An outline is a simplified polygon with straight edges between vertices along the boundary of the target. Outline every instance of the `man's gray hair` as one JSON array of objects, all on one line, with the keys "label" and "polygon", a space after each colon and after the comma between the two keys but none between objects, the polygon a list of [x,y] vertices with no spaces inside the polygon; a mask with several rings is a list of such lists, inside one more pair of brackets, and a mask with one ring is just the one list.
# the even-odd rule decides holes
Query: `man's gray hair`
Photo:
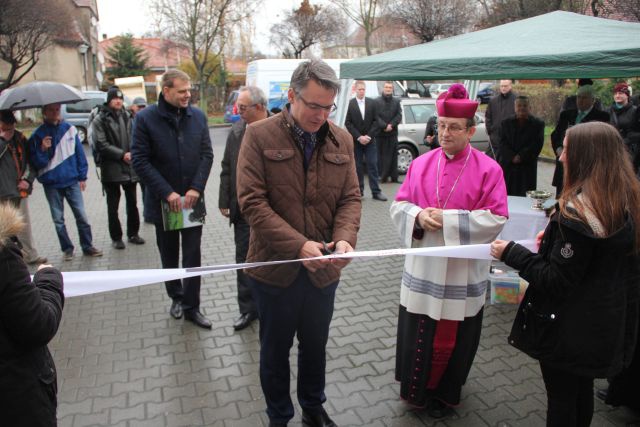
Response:
[{"label": "man's gray hair", "polygon": [[240,88],[240,92],[249,92],[252,104],[260,104],[266,108],[268,103],[268,99],[264,93],[259,87],[255,86],[244,86]]},{"label": "man's gray hair", "polygon": [[337,94],[340,87],[340,82],[336,75],[335,71],[325,62],[318,59],[311,59],[311,60],[300,63],[293,73],[290,84],[290,88],[297,94],[306,87],[310,80],[314,81],[322,87],[331,90]]},{"label": "man's gray hair", "polygon": [[189,81],[191,80],[188,74],[180,70],[176,69],[171,69],[162,74],[161,80],[161,86],[162,88],[166,87],[171,88],[174,86],[174,80],[179,79],[185,81]]}]

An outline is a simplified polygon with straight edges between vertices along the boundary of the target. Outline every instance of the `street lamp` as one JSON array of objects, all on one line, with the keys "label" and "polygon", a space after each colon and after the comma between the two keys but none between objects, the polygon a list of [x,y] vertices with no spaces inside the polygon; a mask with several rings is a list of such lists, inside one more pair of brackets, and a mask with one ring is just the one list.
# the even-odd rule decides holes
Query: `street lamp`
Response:
[{"label": "street lamp", "polygon": [[88,90],[87,77],[87,52],[90,47],[91,46],[84,42],[78,46],[78,50],[83,56],[83,74],[85,86],[85,90]]}]

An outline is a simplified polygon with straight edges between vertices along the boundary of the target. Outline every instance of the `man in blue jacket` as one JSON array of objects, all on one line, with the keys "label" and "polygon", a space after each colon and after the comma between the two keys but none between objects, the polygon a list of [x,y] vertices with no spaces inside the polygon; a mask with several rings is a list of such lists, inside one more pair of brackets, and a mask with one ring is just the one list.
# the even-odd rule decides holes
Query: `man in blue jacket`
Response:
[{"label": "man in blue jacket", "polygon": [[[134,170],[145,185],[144,202],[146,211],[155,224],[157,242],[163,268],[177,268],[179,264],[180,238],[182,239],[182,268],[201,266],[201,246],[202,226],[165,231],[162,218],[161,201],[165,201],[169,209],[174,212],[192,208],[203,195],[213,161],[213,156],[207,118],[202,111],[189,105],[191,84],[188,74],[178,70],[170,70],[163,74],[161,82],[162,90],[157,104],[147,107],[138,113],[134,122],[133,141],[131,151]],[[203,328],[211,328],[211,322],[199,311],[201,278],[197,276],[180,280],[165,281],[167,292],[172,301],[170,315],[178,320],[184,314],[185,319]]]},{"label": "man in blue jacket", "polygon": [[71,208],[75,218],[83,254],[87,256],[96,257],[102,256],[102,252],[93,246],[91,228],[85,211],[82,194],[86,187],[88,164],[76,128],[61,119],[60,110],[60,104],[49,104],[42,108],[44,123],[36,129],[29,141],[29,161],[37,171],[38,181],[43,185],[62,251],[64,260],[71,260],[74,253],[74,247],[68,235],[64,219],[64,200],[66,199]]}]

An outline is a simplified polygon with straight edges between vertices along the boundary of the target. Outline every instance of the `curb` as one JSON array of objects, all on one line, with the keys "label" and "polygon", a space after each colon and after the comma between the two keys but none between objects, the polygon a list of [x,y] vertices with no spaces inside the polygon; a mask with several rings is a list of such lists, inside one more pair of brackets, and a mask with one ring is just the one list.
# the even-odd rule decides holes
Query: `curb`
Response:
[{"label": "curb", "polygon": [[210,128],[225,128],[230,127],[233,125],[230,123],[226,123],[222,124],[213,124],[207,126]]}]

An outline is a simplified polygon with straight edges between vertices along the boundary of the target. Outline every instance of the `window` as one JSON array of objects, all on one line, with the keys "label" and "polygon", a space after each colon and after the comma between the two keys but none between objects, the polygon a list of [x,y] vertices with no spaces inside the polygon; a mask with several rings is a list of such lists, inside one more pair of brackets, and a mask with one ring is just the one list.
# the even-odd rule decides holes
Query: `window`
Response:
[{"label": "window", "polygon": [[105,98],[91,98],[75,103],[67,104],[66,109],[67,113],[75,113],[73,114],[82,113],[90,113],[93,108],[99,105],[103,105],[106,100],[106,96]]},{"label": "window", "polygon": [[405,120],[406,124],[411,124],[422,123],[426,124],[429,118],[434,114],[435,108],[435,104],[416,104],[414,105],[406,105],[404,111],[406,115]]}]

